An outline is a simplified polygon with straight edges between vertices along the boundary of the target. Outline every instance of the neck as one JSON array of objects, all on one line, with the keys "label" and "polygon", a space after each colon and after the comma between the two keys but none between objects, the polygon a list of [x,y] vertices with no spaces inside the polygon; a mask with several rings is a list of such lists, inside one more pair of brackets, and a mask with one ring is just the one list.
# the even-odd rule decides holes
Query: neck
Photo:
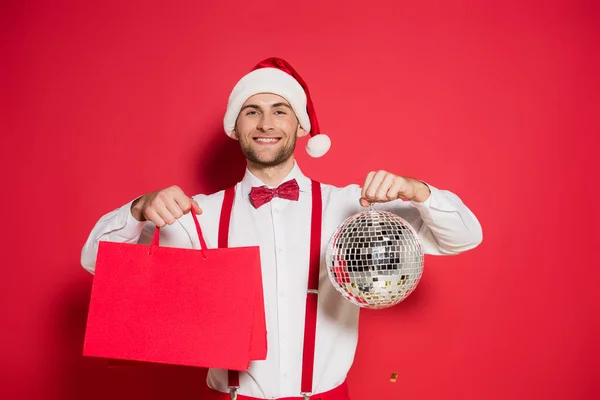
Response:
[{"label": "neck", "polygon": [[264,183],[269,186],[278,186],[294,167],[294,158],[291,157],[283,163],[273,166],[266,166],[253,163],[250,161],[247,162],[247,166],[249,171]]}]

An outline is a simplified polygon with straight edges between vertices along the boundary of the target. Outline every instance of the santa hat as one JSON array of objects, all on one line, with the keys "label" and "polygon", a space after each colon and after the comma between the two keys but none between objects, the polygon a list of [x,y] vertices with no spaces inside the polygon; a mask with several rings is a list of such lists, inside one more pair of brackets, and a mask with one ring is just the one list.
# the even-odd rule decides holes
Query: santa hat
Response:
[{"label": "santa hat", "polygon": [[248,98],[259,93],[271,93],[281,96],[289,102],[297,117],[301,127],[312,135],[306,146],[307,153],[313,157],[321,157],[328,151],[331,145],[331,139],[326,135],[321,133],[314,108],[307,85],[289,63],[280,58],[273,57],[262,61],[255,66],[253,70],[238,81],[231,93],[224,119],[224,130],[231,138],[235,127],[236,121],[243,105]]}]

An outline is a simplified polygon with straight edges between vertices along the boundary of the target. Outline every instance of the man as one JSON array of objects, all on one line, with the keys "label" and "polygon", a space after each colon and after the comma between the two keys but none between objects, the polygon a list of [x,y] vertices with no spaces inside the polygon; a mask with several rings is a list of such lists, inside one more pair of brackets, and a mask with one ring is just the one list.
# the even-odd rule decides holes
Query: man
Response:
[{"label": "man", "polygon": [[[268,354],[266,360],[253,362],[248,371],[239,374],[239,385],[227,371],[211,369],[207,378],[215,399],[228,399],[229,395],[243,399],[301,398],[301,394],[321,399],[348,399],[345,379],[353,360],[357,342],[359,308],[338,294],[329,280],[325,266],[321,264],[318,276],[318,305],[313,316],[306,308],[311,228],[313,186],[310,179],[303,175],[293,156],[296,140],[311,133],[306,150],[315,158],[327,152],[331,141],[320,130],[306,84],[286,61],[275,58],[264,60],[238,82],[231,93],[224,121],[225,132],[239,143],[248,163],[244,179],[235,186],[229,233],[229,246],[260,246],[267,329]],[[323,262],[323,249],[339,224],[372,203],[382,203],[378,208],[396,213],[409,222],[416,231],[426,254],[456,254],[476,247],[482,240],[481,226],[474,215],[454,193],[440,190],[419,180],[382,171],[368,173],[363,186],[353,185],[342,188],[320,184],[322,209],[320,253]],[[99,240],[149,243],[156,225],[161,227],[161,245],[199,248],[191,212],[198,213],[208,247],[217,247],[217,235],[224,198],[224,191],[209,195],[186,196],[176,185],[162,190],[147,194],[102,217],[93,230],[82,252],[82,266],[93,273]],[[310,318],[316,318],[316,340],[307,364],[304,328]],[[303,374],[308,366],[314,367],[307,389]]]}]

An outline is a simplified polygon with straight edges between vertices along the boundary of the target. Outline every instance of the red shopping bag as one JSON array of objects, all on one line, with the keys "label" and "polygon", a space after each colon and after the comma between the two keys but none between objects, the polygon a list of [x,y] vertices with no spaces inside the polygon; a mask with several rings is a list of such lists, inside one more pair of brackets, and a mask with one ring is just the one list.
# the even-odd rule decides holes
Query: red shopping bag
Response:
[{"label": "red shopping bag", "polygon": [[197,219],[194,215],[202,250],[159,247],[159,229],[157,228],[151,245],[100,242],[92,289],[83,351],[83,355],[117,359],[238,370],[246,370],[251,360],[265,360],[267,352],[266,330],[259,248],[250,247],[207,249]]}]

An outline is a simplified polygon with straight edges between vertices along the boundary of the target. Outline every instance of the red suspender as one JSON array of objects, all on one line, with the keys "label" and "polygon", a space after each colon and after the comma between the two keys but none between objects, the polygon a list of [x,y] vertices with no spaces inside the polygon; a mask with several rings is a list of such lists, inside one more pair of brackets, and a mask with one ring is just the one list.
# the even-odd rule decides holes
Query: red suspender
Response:
[{"label": "red suspender", "polygon": [[224,197],[220,217],[218,236],[218,248],[228,248],[228,243],[229,229],[232,210],[235,192],[235,187],[230,187],[225,190]]},{"label": "red suspender", "polygon": [[308,282],[306,306],[303,356],[302,373],[301,394],[307,398],[312,393],[315,350],[316,329],[317,315],[320,262],[320,256],[322,221],[322,200],[320,183],[312,180],[312,203],[311,226],[310,253]]},{"label": "red suspender", "polygon": [[[312,181],[312,203],[309,269],[304,336],[302,370],[301,393],[307,400],[312,393],[315,351],[319,277],[320,267],[322,216],[322,204],[321,187],[319,182]],[[229,227],[234,198],[235,189],[232,187],[225,190],[219,225],[218,248],[228,247]],[[239,387],[239,371],[228,371],[228,385],[230,389],[230,395],[232,399],[236,399],[236,392]]]},{"label": "red suspender", "polygon": [[[229,230],[235,191],[235,187],[230,187],[225,190],[223,203],[220,216],[218,236],[218,248],[227,248],[229,240]],[[228,370],[228,379],[230,390],[233,389],[233,393],[235,396],[235,391],[239,388],[239,371]]]}]

